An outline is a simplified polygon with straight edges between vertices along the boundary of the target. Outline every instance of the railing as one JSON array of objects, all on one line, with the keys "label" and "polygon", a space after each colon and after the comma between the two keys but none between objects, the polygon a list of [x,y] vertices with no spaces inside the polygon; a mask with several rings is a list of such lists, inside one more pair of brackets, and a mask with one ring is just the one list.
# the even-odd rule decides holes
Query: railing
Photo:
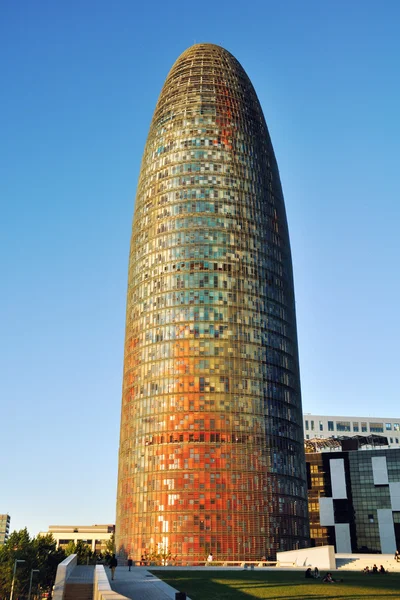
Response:
[{"label": "railing", "polygon": [[72,554],[65,559],[58,565],[57,569],[55,582],[53,594],[53,600],[62,600],[63,598],[65,586],[68,578],[73,570],[77,564],[77,554]]}]

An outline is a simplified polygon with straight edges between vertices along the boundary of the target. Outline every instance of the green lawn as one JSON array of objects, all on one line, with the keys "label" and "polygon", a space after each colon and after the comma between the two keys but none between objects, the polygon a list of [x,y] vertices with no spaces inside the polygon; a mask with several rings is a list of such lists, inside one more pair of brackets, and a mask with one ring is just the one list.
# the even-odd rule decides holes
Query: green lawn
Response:
[{"label": "green lawn", "polygon": [[325,598],[355,600],[361,598],[370,600],[381,599],[400,599],[400,574],[374,575],[366,575],[356,572],[333,572],[333,577],[344,581],[333,584],[324,584],[317,580],[308,580],[304,578],[304,573],[283,571],[221,571],[216,568],[208,568],[203,570],[193,571],[167,571],[157,570],[152,573],[179,591],[184,591],[193,600],[249,600],[253,598],[261,599],[304,600],[312,600]]}]

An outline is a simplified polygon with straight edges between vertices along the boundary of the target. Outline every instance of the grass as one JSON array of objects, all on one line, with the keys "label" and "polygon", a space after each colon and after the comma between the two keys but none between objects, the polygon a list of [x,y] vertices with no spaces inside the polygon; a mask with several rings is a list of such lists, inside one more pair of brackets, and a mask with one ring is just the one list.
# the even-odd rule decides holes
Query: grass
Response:
[{"label": "grass", "polygon": [[395,573],[383,575],[366,575],[356,572],[345,572],[333,573],[333,577],[343,579],[342,583],[324,584],[319,580],[305,580],[303,572],[277,571],[221,571],[214,568],[195,571],[152,571],[153,574],[179,591],[183,591],[193,600],[248,600],[253,599],[312,600],[329,598],[339,600],[345,599],[350,600],[365,599],[369,600],[384,599],[400,599],[400,574]]}]

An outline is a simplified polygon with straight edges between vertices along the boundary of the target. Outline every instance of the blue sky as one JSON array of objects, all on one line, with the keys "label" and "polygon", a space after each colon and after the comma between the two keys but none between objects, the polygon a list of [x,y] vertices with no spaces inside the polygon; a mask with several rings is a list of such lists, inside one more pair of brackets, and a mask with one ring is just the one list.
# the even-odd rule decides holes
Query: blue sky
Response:
[{"label": "blue sky", "polygon": [[27,526],[32,534],[58,523],[92,524],[114,522],[128,253],[135,192],[141,157],[155,104],[167,74],[176,58],[192,43],[204,41],[222,45],[236,56],[252,80],[262,105],[277,156],[286,201],[294,264],[304,412],[327,414],[399,417],[397,380],[400,330],[399,242],[400,70],[399,2],[373,2],[366,0],[305,0],[197,3],[152,1],[138,8],[134,1],[36,2],[3,0],[0,7],[0,196],[1,208],[0,231],[1,290],[0,301],[0,400],[2,435],[0,466],[0,512],[10,512],[12,529]]}]

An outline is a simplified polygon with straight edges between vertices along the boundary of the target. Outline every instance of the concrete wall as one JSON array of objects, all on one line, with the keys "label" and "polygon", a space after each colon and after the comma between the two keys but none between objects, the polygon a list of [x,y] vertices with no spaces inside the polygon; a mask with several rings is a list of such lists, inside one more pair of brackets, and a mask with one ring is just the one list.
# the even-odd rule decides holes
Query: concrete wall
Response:
[{"label": "concrete wall", "polygon": [[77,554],[72,554],[63,561],[58,565],[56,575],[54,588],[53,593],[52,600],[62,600],[63,598],[65,585],[68,578],[73,570],[77,564]]},{"label": "concrete wall", "polygon": [[330,546],[322,546],[318,547],[277,553],[277,560],[284,566],[290,563],[298,567],[306,567],[310,566],[313,568],[318,567],[318,569],[328,570],[335,569],[336,564],[335,561],[335,557],[334,546],[328,545]]}]

